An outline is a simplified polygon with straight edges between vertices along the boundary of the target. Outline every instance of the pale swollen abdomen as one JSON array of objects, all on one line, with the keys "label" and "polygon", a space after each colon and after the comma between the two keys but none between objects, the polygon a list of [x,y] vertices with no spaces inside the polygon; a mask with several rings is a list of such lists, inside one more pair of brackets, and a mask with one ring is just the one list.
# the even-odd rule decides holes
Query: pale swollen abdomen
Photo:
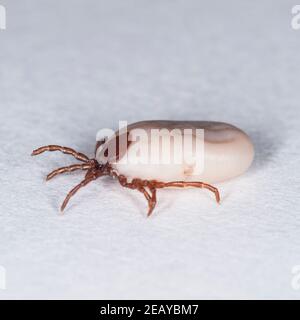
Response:
[{"label": "pale swollen abdomen", "polygon": [[[115,135],[102,144],[98,143],[96,151],[96,158],[99,163],[107,162],[120,174],[124,175],[130,180],[136,178],[147,180],[155,180],[164,182],[175,181],[200,181],[210,183],[219,182],[227,180],[243,174],[250,166],[254,157],[254,148],[250,139],[246,133],[234,126],[226,123],[205,121],[159,121],[145,121],[134,123],[128,126],[126,136],[129,142],[122,147],[119,142],[124,135],[117,131]],[[164,161],[164,157],[160,157],[159,163],[151,163],[150,158],[153,152],[163,151],[161,147],[157,149],[150,145],[150,141],[160,141],[155,139],[155,134],[163,136],[161,129],[166,129],[170,131],[175,129],[175,136],[182,135],[188,129],[194,130],[190,136],[194,143],[199,137],[193,133],[197,129],[203,129],[204,137],[203,149],[194,150],[193,157],[191,161],[184,160],[180,163],[168,162]],[[141,157],[141,153],[137,153],[136,142],[131,142],[130,137],[135,135],[133,134],[142,128],[152,138],[146,141],[149,152]],[[184,158],[184,147],[177,151],[176,144],[180,140],[174,138],[171,142],[171,153],[175,150],[180,157]],[[112,145],[116,146],[116,156],[109,156],[105,158],[105,151]],[[136,160],[139,155],[139,161]]]}]

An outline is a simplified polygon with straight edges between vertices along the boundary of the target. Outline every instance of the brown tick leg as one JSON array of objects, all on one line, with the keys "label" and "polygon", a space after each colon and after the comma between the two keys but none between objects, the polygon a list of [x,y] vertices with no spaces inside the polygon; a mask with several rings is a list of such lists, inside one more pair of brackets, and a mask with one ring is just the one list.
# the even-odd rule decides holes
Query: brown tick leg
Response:
[{"label": "brown tick leg", "polygon": [[67,205],[69,201],[77,192],[77,191],[91,182],[102,176],[102,172],[100,171],[95,170],[97,169],[91,168],[87,173],[84,180],[79,184],[72,189],[68,194],[65,199],[61,207],[61,211],[63,211]]},{"label": "brown tick leg", "polygon": [[[138,179],[134,179],[130,182],[128,182],[126,177],[122,175],[117,176],[118,179],[120,184],[124,187],[131,189],[135,189],[139,191],[144,194],[145,197],[148,202],[148,206],[149,208],[148,212],[148,216],[150,216],[156,204],[156,191],[154,187],[150,188],[149,183],[149,181]],[[151,197],[145,188],[145,187],[149,187],[150,190],[152,194],[152,196]]]},{"label": "brown tick leg", "polygon": [[53,178],[58,175],[62,174],[66,172],[72,172],[78,170],[87,170],[91,168],[93,166],[90,164],[76,164],[65,167],[62,167],[57,169],[53,171],[49,174],[48,174],[46,179],[47,181]]},{"label": "brown tick leg", "polygon": [[55,151],[59,151],[65,154],[67,154],[71,155],[77,159],[78,160],[84,162],[88,162],[90,159],[85,155],[76,151],[73,149],[66,147],[55,145],[47,145],[49,146],[44,146],[37,149],[32,152],[32,156],[35,156],[47,151],[51,151],[49,152]]},{"label": "brown tick leg", "polygon": [[[116,175],[121,185],[128,188],[132,189],[136,189],[143,193],[148,202],[149,209],[148,216],[150,216],[154,209],[156,205],[156,190],[158,189],[170,187],[175,187],[182,188],[189,187],[204,188],[209,190],[214,193],[217,202],[220,203],[220,196],[219,192],[217,188],[204,182],[192,181],[190,182],[184,181],[161,182],[154,180],[148,180],[134,179],[129,183],[126,177],[122,175]],[[151,192],[151,197],[145,188],[149,188]]]},{"label": "brown tick leg", "polygon": [[149,217],[152,213],[155,207],[156,203],[156,190],[152,191],[151,190],[152,196],[149,195],[149,194],[144,187],[141,187],[137,190],[143,193],[145,197],[148,202],[148,212],[147,216]]},{"label": "brown tick leg", "polygon": [[165,183],[161,182],[154,182],[156,188],[176,187],[183,188],[188,187],[205,188],[209,190],[214,193],[216,200],[219,204],[220,200],[220,195],[218,189],[215,187],[206,183],[200,182],[193,182],[179,181],[175,181],[173,182],[169,182]]},{"label": "brown tick leg", "polygon": [[151,200],[149,202],[149,208],[148,215],[149,217],[152,213],[156,205],[156,189],[154,188],[150,188],[150,190],[152,194]]}]

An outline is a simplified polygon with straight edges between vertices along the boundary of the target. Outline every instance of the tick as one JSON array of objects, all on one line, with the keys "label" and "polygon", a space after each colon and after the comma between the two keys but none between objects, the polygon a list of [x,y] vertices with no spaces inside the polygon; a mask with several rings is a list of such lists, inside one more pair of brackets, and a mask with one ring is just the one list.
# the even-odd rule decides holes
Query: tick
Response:
[{"label": "tick", "polygon": [[[156,194],[158,189],[167,188],[183,188],[187,187],[204,188],[212,192],[217,202],[220,203],[220,195],[218,190],[212,183],[228,180],[244,173],[251,165],[254,155],[254,146],[246,133],[232,125],[220,122],[202,121],[164,121],[159,120],[137,122],[130,125],[124,130],[119,129],[110,137],[97,138],[95,157],[91,159],[85,155],[70,148],[56,145],[43,146],[33,151],[31,155],[35,156],[47,151],[58,151],[70,155],[82,163],[75,164],[57,169],[47,175],[47,181],[60,174],[80,170],[86,171],[85,178],[68,193],[61,207],[61,212],[65,209],[71,197],[81,188],[100,177],[109,176],[117,179],[121,186],[138,191],[143,194],[148,202],[148,217],[152,213],[157,201]],[[169,142],[162,146],[161,139],[168,138],[168,132],[170,133]],[[198,142],[199,148],[195,148]],[[136,138],[140,132],[139,139]],[[189,152],[185,151],[190,147]]]}]

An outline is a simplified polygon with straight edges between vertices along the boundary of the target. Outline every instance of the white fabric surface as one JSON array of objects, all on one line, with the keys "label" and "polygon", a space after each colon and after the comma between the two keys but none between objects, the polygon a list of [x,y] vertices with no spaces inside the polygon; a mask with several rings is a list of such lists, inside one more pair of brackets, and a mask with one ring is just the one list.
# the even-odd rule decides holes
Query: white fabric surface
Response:
[{"label": "white fabric surface", "polygon": [[[196,0],[161,1],[31,0],[0,0],[7,10],[7,30],[0,32],[0,222],[0,263],[6,270],[6,290],[0,290],[0,298],[276,298],[300,299],[300,293],[291,286],[293,265],[300,265],[299,161],[300,45],[300,31],[292,30],[290,24],[293,1],[287,0],[226,1]],[[49,154],[34,158],[29,157],[32,149],[47,144],[60,144],[72,147],[93,156],[97,129],[117,126],[119,120],[136,121],[145,119],[190,119],[226,121],[247,131],[255,143],[256,157],[253,166],[243,177],[219,185],[223,202],[219,207],[210,194],[201,190],[166,190],[158,192],[158,205],[152,218],[146,219],[147,203],[140,193],[121,188],[118,183],[107,178],[99,180],[82,190],[72,201],[64,216],[60,216],[58,209],[67,192],[83,178],[82,172],[62,176],[46,184],[43,177],[51,170],[74,162],[70,157],[58,154]]]}]

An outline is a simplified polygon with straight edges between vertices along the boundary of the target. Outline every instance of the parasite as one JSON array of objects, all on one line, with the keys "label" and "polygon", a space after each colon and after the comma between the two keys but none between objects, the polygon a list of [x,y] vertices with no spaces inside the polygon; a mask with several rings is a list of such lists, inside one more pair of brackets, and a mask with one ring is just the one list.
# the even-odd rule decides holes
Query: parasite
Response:
[{"label": "parasite", "polygon": [[119,129],[110,136],[98,137],[95,152],[95,156],[91,158],[71,148],[57,145],[49,145],[38,148],[31,153],[33,157],[47,151],[58,151],[72,156],[80,162],[72,165],[59,168],[47,175],[47,181],[63,173],[68,173],[78,170],[86,171],[85,178],[68,193],[61,207],[61,212],[65,209],[69,201],[79,190],[100,177],[109,176],[117,179],[121,186],[138,191],[143,194],[148,203],[148,217],[152,214],[157,202],[157,190],[165,188],[183,188],[190,187],[206,189],[213,193],[218,204],[220,200],[220,194],[218,189],[212,184],[231,179],[244,173],[250,166],[254,157],[254,147],[248,135],[240,129],[230,124],[221,122],[203,121],[174,121],[155,120],[137,122],[129,125],[125,130]]}]

